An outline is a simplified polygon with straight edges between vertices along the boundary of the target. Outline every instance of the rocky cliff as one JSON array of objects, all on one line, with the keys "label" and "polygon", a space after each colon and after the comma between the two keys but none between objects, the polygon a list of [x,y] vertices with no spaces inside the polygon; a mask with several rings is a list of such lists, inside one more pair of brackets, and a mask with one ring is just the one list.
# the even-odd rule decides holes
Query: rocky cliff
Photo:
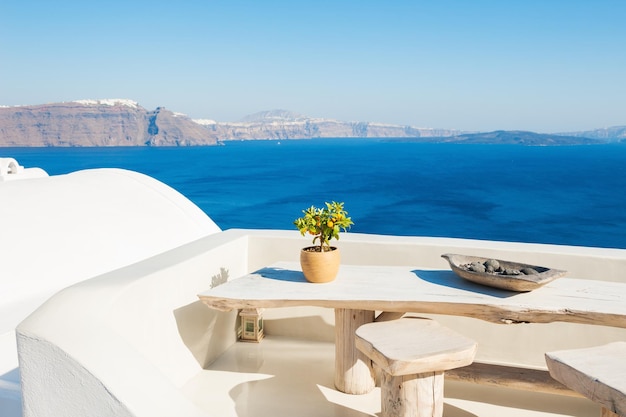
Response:
[{"label": "rocky cliff", "polygon": [[214,144],[218,141],[208,133],[206,129],[185,116],[179,116],[164,108],[148,111],[134,102],[127,100],[87,100],[74,102],[27,106],[0,108],[0,146],[138,146],[151,145],[172,146],[196,144]]},{"label": "rocky cliff", "polygon": [[238,122],[218,122],[211,120],[193,120],[187,116],[160,107],[154,110],[147,110],[131,100],[80,100],[80,101],[29,106],[0,107],[0,147],[89,146],[181,146],[212,145],[231,140],[273,139],[344,138],[386,138],[424,142],[439,142],[539,145],[587,144],[626,141],[626,127],[622,126],[586,132],[551,134],[517,131],[502,131],[482,133],[468,133],[447,129],[433,129],[364,122],[347,122],[329,119],[313,118],[284,110],[265,111],[247,116]]},{"label": "rocky cliff", "polygon": [[338,138],[353,137],[421,137],[450,136],[459,132],[442,129],[428,129],[361,122],[345,122],[334,120],[313,118],[282,110],[269,111],[250,115],[238,122],[228,122],[224,123],[207,120],[193,120],[186,116],[161,107],[154,110],[147,110],[131,100],[79,100],[81,101],[30,106],[0,107],[0,145],[5,147],[18,146],[173,146],[214,145],[220,141],[258,139],[298,139],[332,137]]}]

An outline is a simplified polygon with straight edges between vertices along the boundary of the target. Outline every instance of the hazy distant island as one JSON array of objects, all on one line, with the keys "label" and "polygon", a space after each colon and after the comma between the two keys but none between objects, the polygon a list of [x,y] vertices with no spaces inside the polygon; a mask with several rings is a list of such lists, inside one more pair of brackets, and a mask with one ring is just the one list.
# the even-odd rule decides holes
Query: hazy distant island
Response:
[{"label": "hazy distant island", "polygon": [[566,145],[595,144],[626,141],[626,125],[584,132],[546,134],[522,131],[462,132],[457,130],[414,127],[368,122],[351,122],[311,117],[285,110],[264,111],[247,116],[236,122],[220,122],[206,119],[196,120],[162,107],[152,110],[147,110],[134,101],[121,99],[86,100],[25,106],[0,107],[0,147],[88,147],[111,146],[201,146],[222,144],[228,141],[264,139],[275,140],[323,138],[385,138],[392,140],[445,143],[545,145]]},{"label": "hazy distant island", "polygon": [[585,145],[606,143],[613,142],[626,141],[626,126],[622,127],[621,138],[601,138],[595,137],[590,133],[586,133],[590,136],[582,135],[583,132],[546,134],[527,131],[501,131],[470,133],[464,133],[448,137],[430,138],[426,140],[422,138],[413,139],[409,138],[403,139],[399,138],[393,140],[398,141],[412,141],[446,143],[483,144],[510,144],[532,146],[578,145]]}]

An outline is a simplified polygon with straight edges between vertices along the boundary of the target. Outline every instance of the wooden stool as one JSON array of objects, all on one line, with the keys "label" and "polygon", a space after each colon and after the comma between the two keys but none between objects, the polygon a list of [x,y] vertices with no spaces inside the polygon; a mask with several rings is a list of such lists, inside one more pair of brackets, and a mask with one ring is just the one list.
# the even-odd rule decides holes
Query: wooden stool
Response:
[{"label": "wooden stool", "polygon": [[360,326],[356,331],[355,343],[357,348],[373,361],[381,370],[381,403],[382,417],[441,417],[443,412],[444,371],[468,365],[473,362],[477,342],[458,334],[430,319],[405,317],[397,320],[370,323]]},{"label": "wooden stool", "polygon": [[626,342],[615,342],[601,346],[588,348],[567,350],[546,353],[545,358],[551,376],[569,388],[579,393],[602,406],[601,417],[626,417]]}]

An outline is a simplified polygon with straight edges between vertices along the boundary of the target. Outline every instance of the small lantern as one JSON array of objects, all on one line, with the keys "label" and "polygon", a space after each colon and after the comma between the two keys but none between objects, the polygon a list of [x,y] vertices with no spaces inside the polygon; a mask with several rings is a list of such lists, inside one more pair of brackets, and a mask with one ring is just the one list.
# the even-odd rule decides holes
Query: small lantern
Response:
[{"label": "small lantern", "polygon": [[264,336],[263,325],[262,309],[256,309],[244,309],[240,312],[241,322],[241,332],[240,337],[241,341],[259,343]]}]

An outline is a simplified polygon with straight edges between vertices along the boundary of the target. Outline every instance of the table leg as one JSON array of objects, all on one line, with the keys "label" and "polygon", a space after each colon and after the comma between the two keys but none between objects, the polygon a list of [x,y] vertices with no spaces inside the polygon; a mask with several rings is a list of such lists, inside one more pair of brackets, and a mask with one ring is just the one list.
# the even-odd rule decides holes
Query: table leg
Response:
[{"label": "table leg", "polygon": [[374,320],[374,311],[364,310],[342,309],[335,309],[335,345],[336,349],[335,360],[335,386],[340,391],[351,394],[364,394],[369,392],[375,387],[374,372],[369,358],[355,348],[355,332],[357,328],[363,324],[373,322]]}]

